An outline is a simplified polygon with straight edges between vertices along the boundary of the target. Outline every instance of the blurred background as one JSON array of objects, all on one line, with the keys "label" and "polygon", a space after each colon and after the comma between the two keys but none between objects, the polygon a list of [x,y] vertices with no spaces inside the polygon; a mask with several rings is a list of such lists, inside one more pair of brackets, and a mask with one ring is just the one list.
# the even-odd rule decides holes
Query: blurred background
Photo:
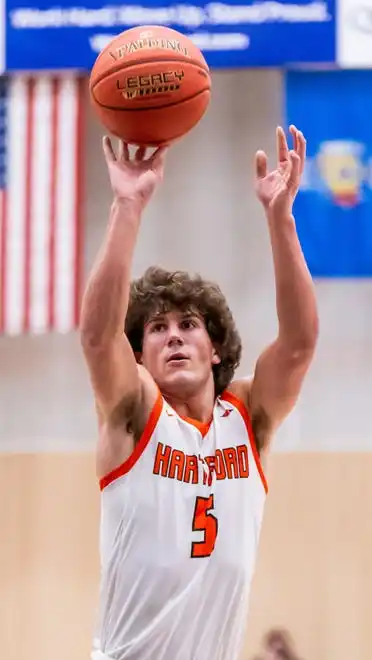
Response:
[{"label": "blurred background", "polygon": [[[369,660],[372,656],[372,424],[370,411],[372,392],[372,12],[355,0],[255,2],[249,0],[186,4],[156,0],[123,5],[87,0],[79,9],[62,2],[10,0],[0,10],[0,314],[0,635],[6,660],[79,660],[88,658],[98,597],[98,548],[99,492],[95,477],[94,452],[97,435],[93,402],[79,344],[78,321],[81,291],[105,232],[111,195],[101,150],[102,130],[91,109],[87,92],[89,71],[99,51],[113,35],[135,24],[164,23],[190,35],[202,49],[212,70],[212,102],[200,125],[171,149],[164,184],[145,214],[132,273],[137,277],[150,264],[190,270],[217,281],[228,298],[245,345],[239,375],[250,375],[258,355],[277,330],[272,262],[266,222],[253,190],[253,160],[256,149],[264,149],[275,166],[275,126],[296,123],[308,139],[308,161],[295,212],[301,242],[316,284],[321,330],[317,353],[297,407],[278,433],[268,468],[269,493],[242,660]],[[297,651],[289,650],[288,630]]]}]

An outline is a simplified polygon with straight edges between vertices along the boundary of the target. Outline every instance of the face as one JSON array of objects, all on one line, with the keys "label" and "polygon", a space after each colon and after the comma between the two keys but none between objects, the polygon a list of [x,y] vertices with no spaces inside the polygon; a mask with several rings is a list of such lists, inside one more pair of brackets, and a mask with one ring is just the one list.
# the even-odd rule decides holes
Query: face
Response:
[{"label": "face", "polygon": [[202,318],[195,312],[184,312],[175,310],[164,314],[157,314],[151,317],[145,325],[143,343],[142,362],[162,391],[182,398],[196,395],[205,387],[213,383],[212,366],[220,363],[220,359],[211,341]]}]

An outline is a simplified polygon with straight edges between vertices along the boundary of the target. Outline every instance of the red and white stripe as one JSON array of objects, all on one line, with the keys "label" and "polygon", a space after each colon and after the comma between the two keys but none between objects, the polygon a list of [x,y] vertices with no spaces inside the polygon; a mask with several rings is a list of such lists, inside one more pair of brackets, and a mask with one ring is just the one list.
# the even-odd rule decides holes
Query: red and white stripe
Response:
[{"label": "red and white stripe", "polygon": [[66,76],[59,78],[44,75],[36,78],[17,76],[10,80],[8,115],[8,184],[0,204],[1,247],[0,254],[0,332],[12,335],[24,333],[41,333],[49,331],[67,332],[76,327],[78,322],[82,248],[81,240],[82,224],[82,173],[84,81],[79,78]]}]

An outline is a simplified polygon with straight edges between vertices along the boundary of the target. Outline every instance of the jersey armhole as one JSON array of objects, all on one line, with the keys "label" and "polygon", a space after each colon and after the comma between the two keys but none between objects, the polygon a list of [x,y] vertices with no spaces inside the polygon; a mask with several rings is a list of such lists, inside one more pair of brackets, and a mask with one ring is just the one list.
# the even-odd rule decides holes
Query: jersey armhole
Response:
[{"label": "jersey armhole", "polygon": [[158,395],[145,426],[145,427],[139,440],[136,444],[131,454],[123,463],[103,477],[99,481],[100,490],[102,490],[111,483],[120,477],[126,474],[131,470],[146,448],[153,434],[161,414],[163,406],[163,399],[159,390]]},{"label": "jersey armhole", "polygon": [[268,486],[255,440],[251,422],[250,415],[243,401],[229,391],[224,391],[220,397],[224,401],[228,402],[235,407],[240,414],[246,427],[250,445],[254,458],[258,472],[260,476],[266,495],[268,491]]}]

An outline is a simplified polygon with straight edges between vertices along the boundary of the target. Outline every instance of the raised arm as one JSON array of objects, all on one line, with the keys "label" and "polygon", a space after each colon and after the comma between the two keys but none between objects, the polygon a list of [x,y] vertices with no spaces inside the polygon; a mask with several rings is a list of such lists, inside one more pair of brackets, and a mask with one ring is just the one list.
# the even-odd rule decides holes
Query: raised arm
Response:
[{"label": "raised arm", "polygon": [[160,148],[148,159],[144,160],[145,150],[138,148],[135,155],[131,160],[127,143],[120,143],[118,153],[114,152],[110,139],[106,137],[102,143],[114,197],[112,203],[106,236],[88,281],[82,304],[80,329],[81,341],[93,388],[100,421],[104,421],[129,420],[142,395],[141,375],[130,345],[124,333],[124,324],[128,307],[132,262],[142,214],[163,175],[165,148]]},{"label": "raised arm", "polygon": [[305,160],[306,142],[302,133],[292,125],[290,129],[293,139],[293,150],[289,150],[283,129],[277,129],[277,144],[278,160],[277,169],[268,174],[266,153],[258,152],[256,156],[256,193],[264,208],[270,235],[274,267],[278,324],[278,335],[274,342],[266,348],[257,361],[252,382],[247,385],[247,394],[257,441],[260,450],[267,448],[274,431],[293,408],[298,398],[305,375],[313,358],[318,336],[318,315],[313,283],[300,245],[292,212],[293,203],[299,187]]}]

